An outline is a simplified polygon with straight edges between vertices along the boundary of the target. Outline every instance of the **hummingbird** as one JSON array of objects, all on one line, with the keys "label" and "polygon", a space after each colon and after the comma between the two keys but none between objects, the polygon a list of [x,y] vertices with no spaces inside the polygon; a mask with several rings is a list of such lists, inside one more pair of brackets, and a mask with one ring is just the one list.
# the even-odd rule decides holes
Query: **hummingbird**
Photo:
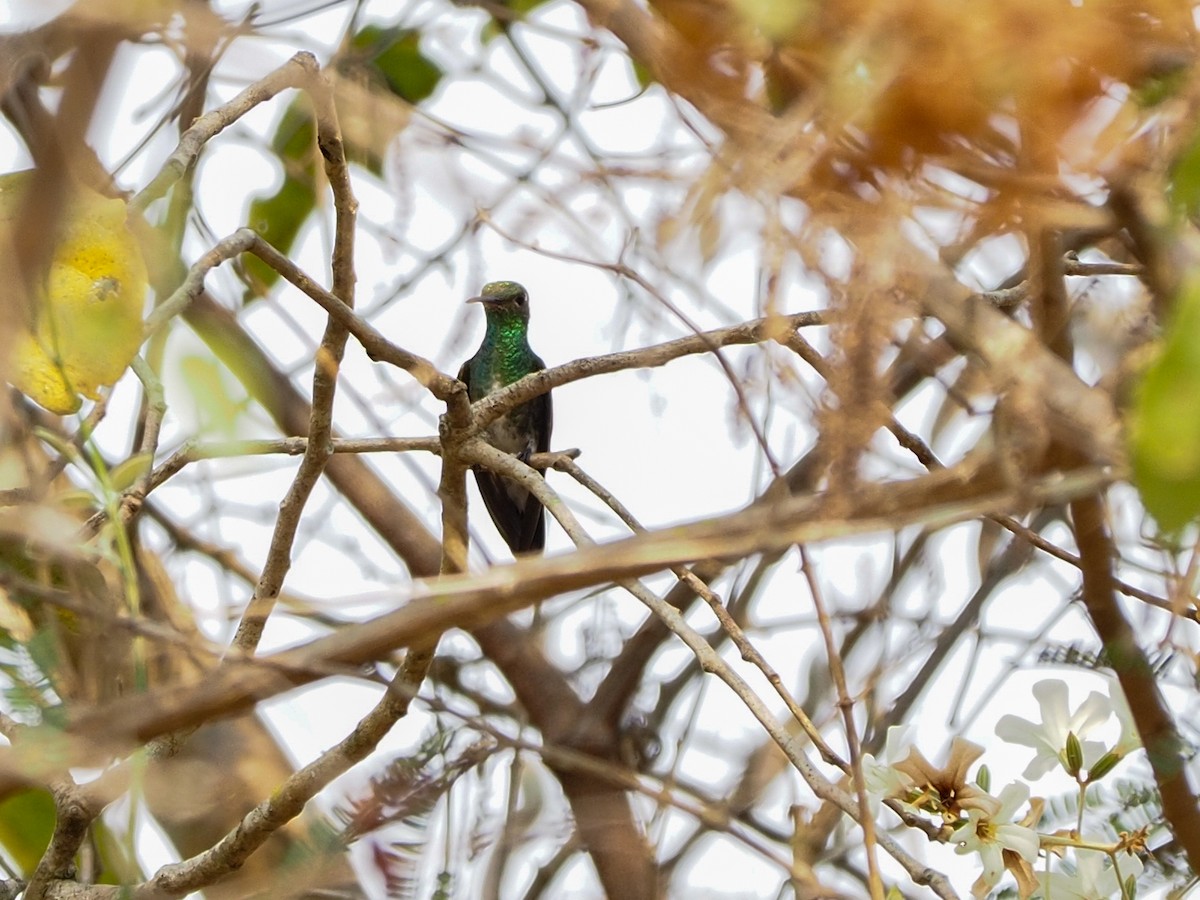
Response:
[{"label": "hummingbird", "polygon": [[[467,303],[482,303],[486,316],[486,330],[478,350],[459,370],[457,378],[467,386],[469,399],[474,402],[546,366],[528,343],[529,309],[528,293],[524,287],[512,281],[496,281],[484,285],[479,296],[470,298]],[[515,555],[543,550],[545,541],[545,512],[541,503],[524,487],[480,467],[474,467],[475,478],[486,507],[499,532]],[[552,422],[552,403],[548,392],[512,409],[486,427],[485,436],[490,444],[525,461],[534,453],[548,451]]]}]

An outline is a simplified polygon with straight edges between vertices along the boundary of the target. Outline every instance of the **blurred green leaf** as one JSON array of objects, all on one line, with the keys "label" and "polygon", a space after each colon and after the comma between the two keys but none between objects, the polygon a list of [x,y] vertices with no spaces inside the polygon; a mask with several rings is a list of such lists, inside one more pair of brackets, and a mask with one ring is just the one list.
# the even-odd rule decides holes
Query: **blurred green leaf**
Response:
[{"label": "blurred green leaf", "polygon": [[1190,70],[1186,67],[1181,66],[1150,75],[1132,89],[1132,99],[1141,108],[1151,108],[1177,96],[1187,83],[1187,76]]},{"label": "blurred green leaf", "polygon": [[99,884],[132,884],[144,880],[145,875],[136,858],[136,851],[130,836],[117,834],[110,825],[102,819],[96,819],[90,827],[92,840],[100,862],[100,870],[96,880]]},{"label": "blurred green leaf", "polygon": [[299,163],[305,172],[313,171],[316,139],[316,126],[308,100],[301,95],[294,99],[285,111],[284,115],[271,141],[272,150],[282,159],[289,174],[296,174],[297,170],[292,164]]},{"label": "blurred green leaf", "polygon": [[[316,208],[318,197],[316,127],[310,104],[302,95],[289,105],[271,140],[271,149],[283,165],[284,181],[274,194],[253,199],[248,210],[248,224],[281,253],[289,254],[305,222]],[[365,74],[370,81],[412,105],[432,95],[443,77],[443,70],[420,51],[420,32],[370,25],[358,32],[350,41],[349,51],[339,63],[339,72],[352,79]],[[264,295],[279,279],[279,274],[254,256],[243,260],[242,269],[248,286],[243,301],[249,302]],[[347,151],[349,158],[378,175],[381,169],[382,155],[376,147],[361,146],[348,134]],[[389,132],[383,139],[390,140],[393,135]]]},{"label": "blurred green leaf", "polygon": [[655,79],[647,66],[639,60],[630,58],[630,62],[632,67],[633,74],[638,84],[643,90],[655,83]]},{"label": "blurred green leaf", "polygon": [[[49,673],[55,672],[61,663],[59,643],[54,633],[46,628],[39,628],[29,641],[25,642],[25,649],[33,663],[40,672],[49,677]],[[63,618],[69,618],[71,614],[63,610]]]},{"label": "blurred green leaf", "polygon": [[351,38],[350,46],[360,62],[364,62],[380,76],[395,95],[414,105],[433,94],[443,75],[441,68],[420,52],[420,32],[409,30],[368,25]]},{"label": "blurred green leaf", "polygon": [[337,69],[341,79],[339,93],[339,112],[348,160],[378,176],[382,175],[384,155],[395,137],[409,123],[412,106],[427,98],[435,91],[443,76],[443,70],[420,51],[420,33],[416,31],[370,25],[355,34],[345,52],[338,56]]},{"label": "blurred green leaf", "polygon": [[812,15],[814,3],[798,0],[733,0],[732,6],[748,24],[752,25],[759,33],[775,43],[783,42],[794,33],[804,19]]},{"label": "blurred green leaf", "polygon": [[[287,109],[272,139],[271,148],[283,164],[285,175],[284,182],[274,195],[253,199],[248,214],[248,224],[281,253],[289,253],[302,226],[316,206],[316,128],[309,105],[304,98],[298,97]],[[243,301],[249,302],[264,295],[280,276],[276,272],[256,257],[249,256],[243,262],[248,288]]]},{"label": "blurred green leaf", "polygon": [[7,854],[16,864],[21,874],[27,877],[31,874],[48,845],[54,829],[56,816],[53,799],[46,790],[27,790],[11,796],[0,802],[0,842]]},{"label": "blurred green leaf", "polygon": [[119,492],[131,488],[137,480],[151,469],[153,461],[152,454],[135,454],[112,468],[109,473],[109,482],[113,491]]},{"label": "blurred green leaf", "polygon": [[1195,219],[1200,211],[1200,128],[1193,135],[1186,148],[1172,166],[1169,177],[1168,194],[1176,211],[1183,216]]},{"label": "blurred green leaf", "polygon": [[234,433],[237,420],[242,412],[242,403],[232,395],[220,364],[210,357],[199,355],[188,355],[180,360],[180,369],[199,419],[199,430],[202,434],[228,437]]},{"label": "blurred green leaf", "polygon": [[[544,4],[548,0],[505,0],[500,5],[514,13],[513,19],[520,19],[539,6]],[[502,21],[497,18],[491,18],[485,25],[481,32],[481,41],[486,44],[503,34],[506,27],[511,21]]]},{"label": "blurred green leaf", "polygon": [[1200,272],[1186,279],[1176,300],[1173,317],[1158,356],[1149,366],[1139,387],[1130,427],[1131,455],[1134,480],[1146,508],[1165,532],[1174,532],[1200,516],[1200,349]]}]

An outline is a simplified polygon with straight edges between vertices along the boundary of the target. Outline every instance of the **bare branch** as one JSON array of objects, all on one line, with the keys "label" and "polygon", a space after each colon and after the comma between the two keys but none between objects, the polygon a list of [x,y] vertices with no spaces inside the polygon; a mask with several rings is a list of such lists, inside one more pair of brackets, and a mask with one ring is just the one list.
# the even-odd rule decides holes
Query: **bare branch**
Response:
[{"label": "bare branch", "polygon": [[[894,529],[911,523],[939,528],[1011,504],[1016,492],[973,482],[957,469],[950,469],[881,490],[864,489],[847,518],[822,519],[820,499],[796,498],[714,519],[666,529],[556,557],[524,560],[476,575],[446,578],[425,588],[402,609],[318,639],[302,647],[265,657],[262,665],[232,661],[201,684],[155,691],[134,701],[120,701],[69,717],[67,732],[88,735],[93,744],[89,759],[111,742],[142,741],[314,680],[332,667],[354,665],[381,658],[393,650],[454,627],[471,629],[558,593],[637,576],[698,559],[761,552],[806,542]],[[1059,502],[1097,490],[1113,476],[1105,470],[1085,469],[1075,473],[1059,474],[1023,486],[1020,496],[1035,504]]]}]

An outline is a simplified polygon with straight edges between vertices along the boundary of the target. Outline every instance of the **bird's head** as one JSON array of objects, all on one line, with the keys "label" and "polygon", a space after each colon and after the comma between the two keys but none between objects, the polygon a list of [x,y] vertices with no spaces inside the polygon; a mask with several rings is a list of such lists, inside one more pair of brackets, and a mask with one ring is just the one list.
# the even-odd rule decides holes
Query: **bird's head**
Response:
[{"label": "bird's head", "polygon": [[479,296],[470,298],[467,302],[477,302],[482,304],[489,319],[495,316],[505,319],[512,317],[528,320],[529,316],[528,293],[522,285],[511,281],[497,281],[485,284]]}]

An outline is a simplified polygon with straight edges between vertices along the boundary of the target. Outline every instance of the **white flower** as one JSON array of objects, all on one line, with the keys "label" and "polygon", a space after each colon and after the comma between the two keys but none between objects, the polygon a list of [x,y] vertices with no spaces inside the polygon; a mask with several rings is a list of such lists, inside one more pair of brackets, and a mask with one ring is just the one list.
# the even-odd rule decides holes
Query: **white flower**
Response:
[{"label": "white flower", "polygon": [[1116,746],[1110,751],[1122,758],[1141,746],[1141,741],[1139,733],[1133,720],[1132,714],[1124,694],[1118,682],[1114,679],[1110,684],[1110,692],[1112,708],[1120,724],[1121,731]]},{"label": "white flower", "polygon": [[1039,877],[1042,886],[1034,896],[1035,900],[1050,898],[1054,900],[1106,900],[1122,896],[1120,885],[1132,876],[1136,882],[1143,870],[1143,864],[1137,856],[1124,852],[1117,854],[1117,868],[1111,864],[1108,856],[1102,853],[1077,850],[1077,867],[1073,876],[1057,871],[1047,877],[1043,872]]},{"label": "white flower", "polygon": [[888,728],[884,753],[882,763],[871,754],[864,754],[862,762],[864,778],[868,795],[875,803],[875,812],[878,811],[878,800],[885,798],[894,798],[903,795],[912,784],[911,779],[894,768],[895,765],[905,759],[913,745],[913,735],[916,727],[910,723],[902,726],[892,726]]},{"label": "white flower", "polygon": [[995,800],[998,807],[994,814],[988,815],[982,808],[967,809],[967,819],[951,833],[950,841],[958,845],[957,852],[961,854],[979,853],[983,866],[983,871],[978,884],[986,894],[999,881],[1005,870],[1004,850],[1011,851],[1032,865],[1037,859],[1039,848],[1039,838],[1036,830],[1013,823],[1016,810],[1028,799],[1029,789],[1024,783],[1014,783],[1003,789]]},{"label": "white flower", "polygon": [[1024,777],[1028,779],[1040,778],[1063,760],[1068,733],[1073,733],[1081,742],[1085,767],[1101,757],[1107,748],[1099,741],[1084,741],[1085,736],[1107,721],[1112,711],[1110,700],[1100,692],[1092,692],[1074,714],[1069,712],[1067,684],[1060,679],[1046,679],[1034,685],[1033,692],[1039,703],[1042,720],[1040,724],[1012,715],[1005,715],[997,722],[996,734],[1005,741],[1033,748],[1037,753],[1025,770]]}]

